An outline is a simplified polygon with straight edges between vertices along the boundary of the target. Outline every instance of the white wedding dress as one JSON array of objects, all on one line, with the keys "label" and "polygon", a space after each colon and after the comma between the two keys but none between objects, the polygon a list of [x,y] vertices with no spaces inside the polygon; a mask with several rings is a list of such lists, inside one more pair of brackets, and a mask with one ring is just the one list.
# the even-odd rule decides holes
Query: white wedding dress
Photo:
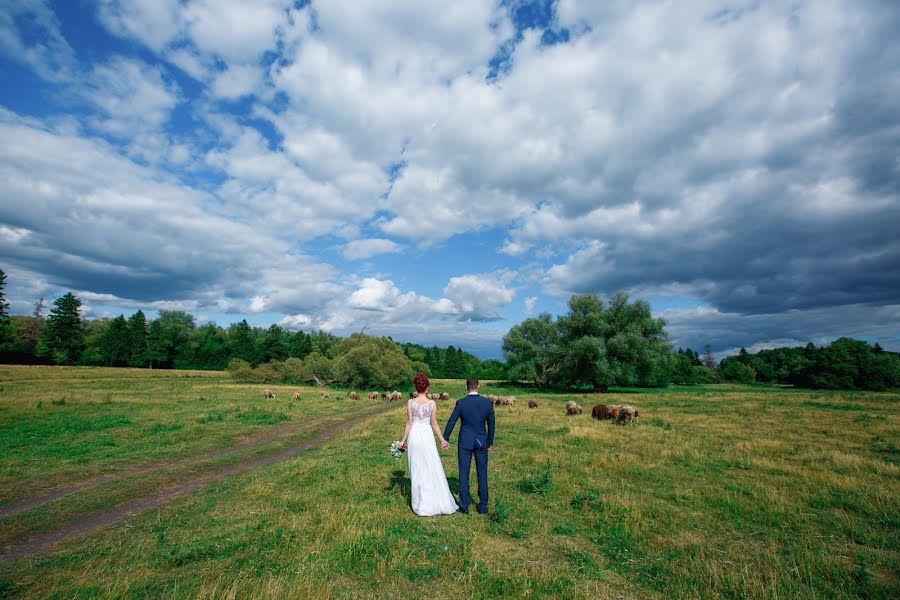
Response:
[{"label": "white wedding dress", "polygon": [[423,405],[409,399],[413,419],[413,423],[407,438],[407,451],[411,485],[411,507],[418,516],[429,516],[451,514],[458,510],[458,506],[450,490],[438,452],[433,429],[431,425],[432,413],[436,407],[434,401],[429,401]]}]

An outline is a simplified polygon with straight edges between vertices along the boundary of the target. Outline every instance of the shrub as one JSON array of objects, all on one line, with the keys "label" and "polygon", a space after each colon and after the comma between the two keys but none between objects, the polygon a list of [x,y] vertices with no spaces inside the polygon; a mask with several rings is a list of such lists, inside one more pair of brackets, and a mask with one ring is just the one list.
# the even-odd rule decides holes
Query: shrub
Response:
[{"label": "shrub", "polygon": [[753,383],[756,378],[756,373],[752,367],[741,362],[733,361],[727,364],[723,369],[722,376],[725,381],[741,383]]}]

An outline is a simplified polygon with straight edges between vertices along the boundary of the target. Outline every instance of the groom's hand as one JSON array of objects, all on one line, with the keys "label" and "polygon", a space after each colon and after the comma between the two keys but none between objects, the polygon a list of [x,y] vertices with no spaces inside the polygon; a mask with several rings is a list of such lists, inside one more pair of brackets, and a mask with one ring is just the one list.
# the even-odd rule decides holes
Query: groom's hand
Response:
[{"label": "groom's hand", "polygon": [[449,442],[448,442],[445,440],[441,442],[441,446],[442,450],[448,450],[450,446]]}]

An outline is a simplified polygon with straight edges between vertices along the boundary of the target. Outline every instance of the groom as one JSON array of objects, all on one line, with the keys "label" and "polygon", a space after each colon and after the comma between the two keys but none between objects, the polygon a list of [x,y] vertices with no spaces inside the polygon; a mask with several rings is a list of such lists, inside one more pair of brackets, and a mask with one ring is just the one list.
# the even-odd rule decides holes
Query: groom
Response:
[{"label": "groom", "polygon": [[[474,455],[476,466],[479,502],[476,509],[482,514],[487,512],[488,494],[487,468],[489,451],[493,445],[495,418],[492,402],[478,393],[480,383],[474,377],[466,380],[468,395],[458,400],[444,430],[444,438],[449,439],[457,420],[462,420],[458,440],[459,496],[460,512],[467,514],[470,501],[469,479],[471,462]],[[450,446],[445,442],[441,446],[446,449]]]}]

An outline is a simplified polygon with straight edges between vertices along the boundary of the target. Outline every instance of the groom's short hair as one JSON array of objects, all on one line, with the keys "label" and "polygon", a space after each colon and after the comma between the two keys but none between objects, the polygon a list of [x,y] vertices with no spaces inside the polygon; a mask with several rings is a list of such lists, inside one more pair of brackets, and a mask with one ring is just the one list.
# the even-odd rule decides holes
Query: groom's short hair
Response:
[{"label": "groom's short hair", "polygon": [[477,390],[479,386],[479,381],[475,378],[467,378],[466,383],[467,391],[471,392]]}]

